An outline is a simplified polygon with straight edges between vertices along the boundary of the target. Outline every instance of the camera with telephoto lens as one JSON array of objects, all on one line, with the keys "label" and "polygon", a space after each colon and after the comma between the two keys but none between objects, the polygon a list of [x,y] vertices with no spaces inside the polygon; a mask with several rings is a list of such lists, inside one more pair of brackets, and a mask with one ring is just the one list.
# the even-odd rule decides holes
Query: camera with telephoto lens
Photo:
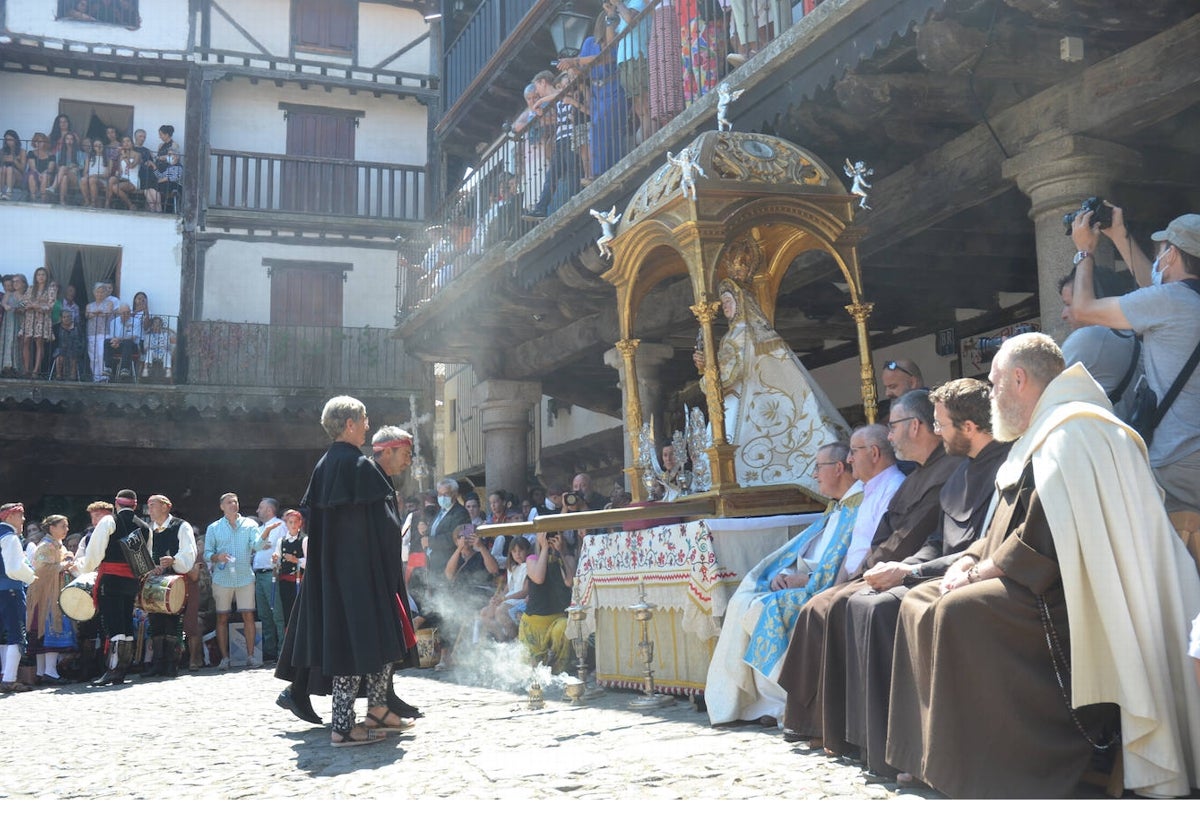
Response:
[{"label": "camera with telephoto lens", "polygon": [[1092,224],[1098,224],[1101,229],[1106,229],[1110,227],[1113,221],[1112,208],[1105,204],[1103,199],[1099,197],[1090,197],[1084,199],[1079,210],[1064,215],[1063,220],[1066,235],[1070,237],[1075,218],[1082,213],[1092,211]]},{"label": "camera with telephoto lens", "polygon": [[582,504],[582,498],[580,494],[568,491],[562,496],[564,509],[569,506],[573,507]]}]

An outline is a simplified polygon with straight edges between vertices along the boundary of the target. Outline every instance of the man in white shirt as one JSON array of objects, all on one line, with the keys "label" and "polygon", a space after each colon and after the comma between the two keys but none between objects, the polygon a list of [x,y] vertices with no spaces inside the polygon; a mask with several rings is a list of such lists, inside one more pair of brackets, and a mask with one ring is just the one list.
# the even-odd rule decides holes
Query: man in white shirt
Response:
[{"label": "man in white shirt", "polygon": [[0,693],[29,691],[29,687],[17,682],[17,672],[21,655],[21,642],[25,635],[26,609],[26,587],[36,579],[33,570],[26,560],[20,536],[24,523],[24,506],[19,503],[7,503],[0,507],[0,555],[4,561],[0,569],[0,627],[6,638],[7,643],[1,647],[3,672],[0,684]]},{"label": "man in white shirt", "polygon": [[[165,495],[151,495],[147,501],[147,508],[150,518],[147,540],[150,555],[156,562],[155,576],[186,575],[192,570],[196,559],[197,549],[193,530],[189,523],[171,515],[172,503]],[[183,626],[182,612],[173,614],[148,611],[153,664],[150,676],[165,676],[171,678],[177,676]]]},{"label": "man in white shirt", "polygon": [[131,377],[134,371],[131,358],[141,341],[142,337],[142,320],[133,316],[128,305],[122,304],[118,310],[118,315],[112,321],[109,328],[109,342],[112,349],[121,356],[113,379],[126,373]]},{"label": "man in white shirt", "polygon": [[280,546],[286,530],[283,522],[278,516],[278,502],[275,498],[263,497],[257,509],[257,515],[262,524],[259,534],[259,543],[252,559],[255,587],[255,603],[258,617],[262,624],[262,642],[264,663],[270,663],[276,660],[284,632],[285,617],[279,602],[276,584],[275,556],[280,553]]}]

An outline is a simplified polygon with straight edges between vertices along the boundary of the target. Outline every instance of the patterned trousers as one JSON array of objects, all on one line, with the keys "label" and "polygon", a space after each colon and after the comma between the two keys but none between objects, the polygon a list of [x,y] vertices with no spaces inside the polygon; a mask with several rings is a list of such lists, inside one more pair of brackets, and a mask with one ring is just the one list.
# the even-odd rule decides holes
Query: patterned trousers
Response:
[{"label": "patterned trousers", "polygon": [[358,692],[361,680],[365,679],[367,683],[368,707],[387,706],[388,668],[385,667],[382,671],[367,675],[335,676],[332,682],[333,721],[332,725],[333,731],[347,733],[353,728],[355,721],[353,705]]}]

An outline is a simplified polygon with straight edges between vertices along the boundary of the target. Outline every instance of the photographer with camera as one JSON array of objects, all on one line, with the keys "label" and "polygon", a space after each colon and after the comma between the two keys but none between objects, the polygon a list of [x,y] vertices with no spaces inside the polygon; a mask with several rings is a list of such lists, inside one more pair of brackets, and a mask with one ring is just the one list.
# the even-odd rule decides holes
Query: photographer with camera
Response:
[{"label": "photographer with camera", "polygon": [[518,638],[526,648],[533,663],[545,662],[555,674],[565,671],[571,662],[571,643],[566,633],[568,621],[566,611],[571,602],[577,555],[567,546],[561,533],[538,533],[538,552],[527,557],[527,588],[526,609],[520,620]]},{"label": "photographer with camera", "polygon": [[[1136,391],[1134,412],[1129,422],[1147,441],[1150,463],[1166,497],[1166,510],[1200,509],[1200,422],[1200,378],[1194,375],[1200,355],[1196,326],[1200,319],[1200,215],[1187,213],[1150,237],[1157,245],[1153,262],[1136,245],[1127,230],[1121,209],[1105,202],[1102,207],[1111,212],[1111,220],[1095,221],[1096,210],[1081,210],[1071,221],[1071,237],[1077,249],[1071,310],[1077,323],[1133,330],[1142,336],[1145,374]],[[1094,289],[1095,253],[1102,233],[1112,240],[1142,287],[1119,298],[1096,298]]]}]

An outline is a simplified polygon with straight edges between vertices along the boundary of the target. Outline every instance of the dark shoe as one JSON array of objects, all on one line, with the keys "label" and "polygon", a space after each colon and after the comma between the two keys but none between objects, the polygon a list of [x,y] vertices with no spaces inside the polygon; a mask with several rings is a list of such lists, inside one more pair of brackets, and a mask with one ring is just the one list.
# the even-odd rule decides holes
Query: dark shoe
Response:
[{"label": "dark shoe", "polygon": [[293,715],[302,720],[320,726],[323,722],[312,708],[309,697],[305,695],[302,703],[297,701],[290,686],[279,693],[275,703],[280,707],[290,711]]},{"label": "dark shoe", "polygon": [[120,668],[113,668],[105,671],[101,676],[94,680],[89,685],[92,687],[101,687],[111,685],[119,685],[124,683],[124,669]]},{"label": "dark shoe", "polygon": [[521,215],[521,219],[524,221],[537,221],[545,219],[548,216],[546,212],[535,208],[535,209],[527,211]]},{"label": "dark shoe", "polygon": [[783,733],[783,739],[789,743],[797,743],[805,740],[801,734],[793,730],[784,728]]},{"label": "dark shoe", "polygon": [[407,703],[394,695],[390,693],[387,701],[387,705],[390,711],[402,718],[415,719],[423,717],[423,713],[418,708]]},{"label": "dark shoe", "polygon": [[71,681],[61,676],[54,677],[43,675],[40,679],[40,684],[48,686],[61,686],[69,684]]}]

